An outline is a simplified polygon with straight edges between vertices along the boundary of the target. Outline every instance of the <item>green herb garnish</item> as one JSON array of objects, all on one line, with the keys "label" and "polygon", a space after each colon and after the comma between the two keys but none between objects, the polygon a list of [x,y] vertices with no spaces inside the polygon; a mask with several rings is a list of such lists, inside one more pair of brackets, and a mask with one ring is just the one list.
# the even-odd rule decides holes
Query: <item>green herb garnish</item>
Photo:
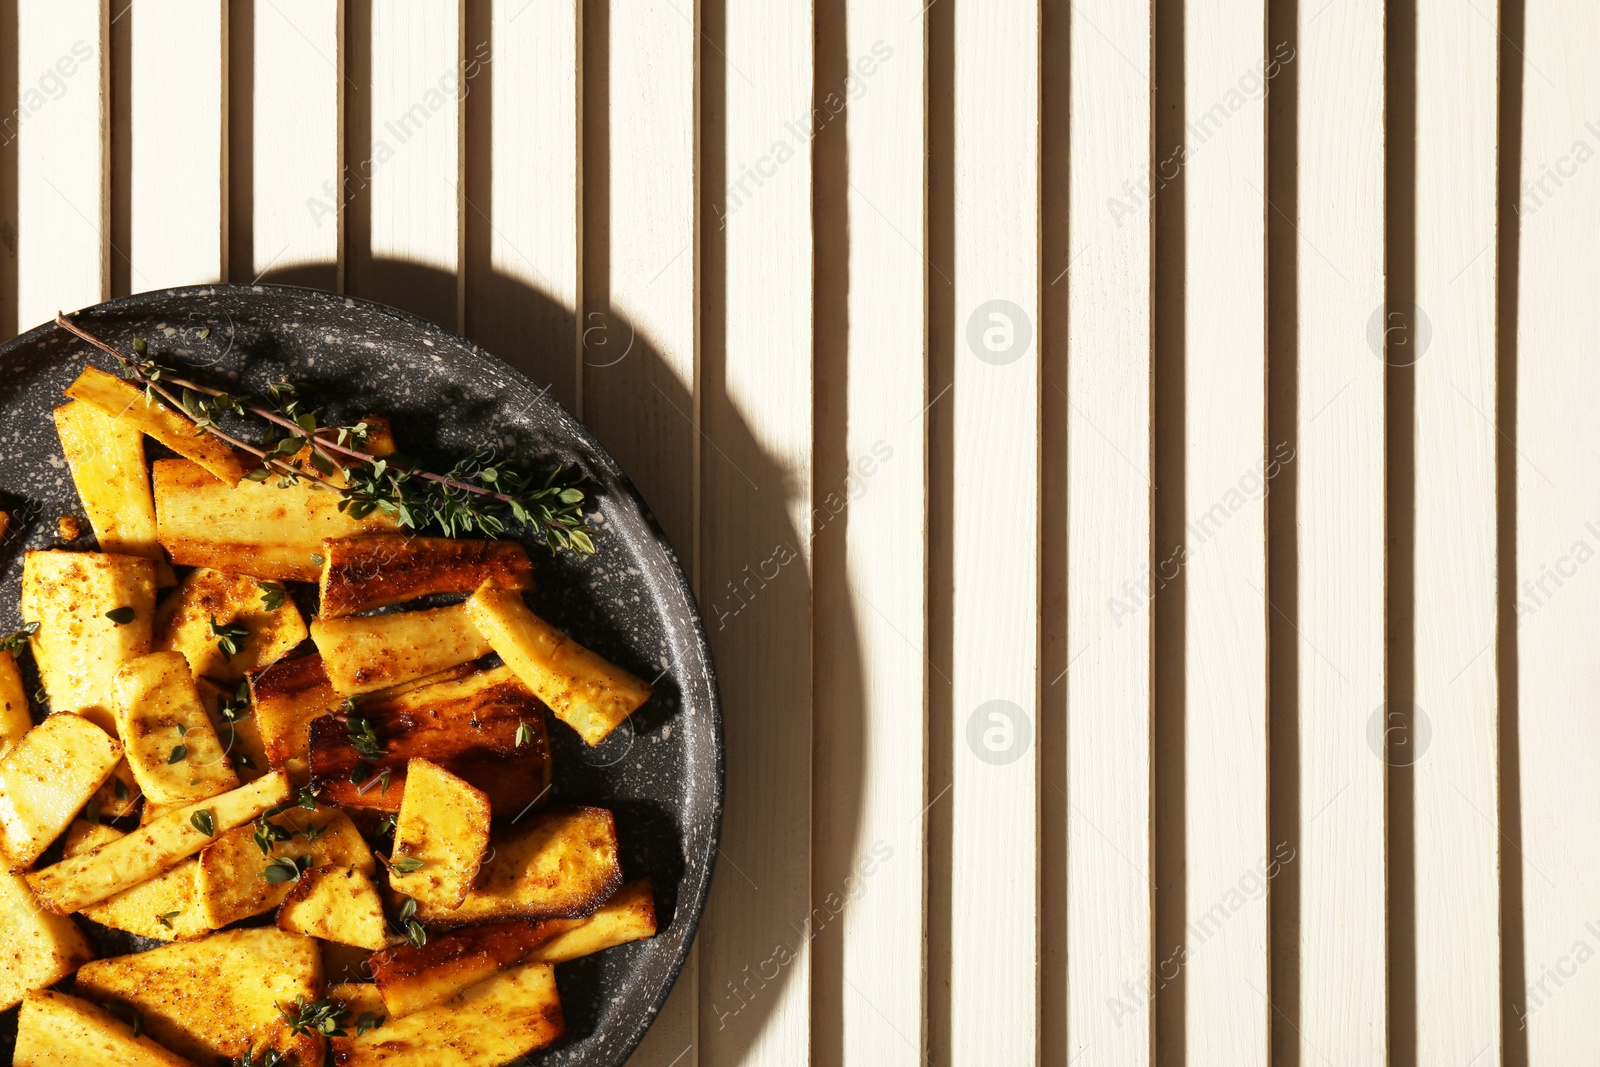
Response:
[{"label": "green herb garnish", "polygon": [[40,623],[35,621],[26,623],[19,631],[0,639],[0,650],[18,654],[29,648],[28,638],[38,631]]},{"label": "green herb garnish", "polygon": [[210,632],[217,640],[217,645],[225,660],[229,660],[242,650],[242,642],[249,637],[249,629],[241,624],[219,625],[213,613],[209,618]]},{"label": "green herb garnish", "polygon": [[281,583],[273,581],[262,581],[257,583],[264,609],[273,613],[283,606],[289,592]]},{"label": "green herb garnish", "polygon": [[326,999],[307,1002],[302,995],[290,1007],[278,1006],[280,1014],[296,1036],[308,1036],[315,1034],[330,1037],[347,1035],[341,1025],[349,1014],[348,1010]]},{"label": "green herb garnish", "polygon": [[263,871],[267,883],[278,884],[288,881],[298,880],[305,870],[309,868],[311,861],[307,855],[294,858],[276,858]]}]

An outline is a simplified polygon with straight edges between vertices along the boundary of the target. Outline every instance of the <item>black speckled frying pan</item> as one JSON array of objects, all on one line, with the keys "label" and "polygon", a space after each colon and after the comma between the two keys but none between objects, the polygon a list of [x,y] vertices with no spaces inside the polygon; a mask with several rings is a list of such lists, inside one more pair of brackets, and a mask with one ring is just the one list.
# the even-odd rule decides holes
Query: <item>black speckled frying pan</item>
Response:
[{"label": "black speckled frying pan", "polygon": [[[656,685],[657,696],[602,745],[588,750],[571,730],[552,719],[557,798],[611,807],[617,814],[626,877],[654,879],[660,931],[656,937],[562,965],[556,970],[569,1034],[559,1045],[527,1059],[537,1065],[623,1064],[656,1016],[686,956],[707,895],[719,829],[723,784],[723,739],[714,673],[699,614],[672,550],[627,476],[581,424],[522,375],[457,335],[393,309],[328,293],[281,286],[218,285],[175,289],[123,298],[82,313],[83,325],[125,351],[141,335],[159,361],[187,367],[200,380],[256,392],[283,376],[306,385],[309,402],[327,407],[330,420],[352,421],[369,412],[391,417],[401,451],[432,464],[491,447],[539,473],[558,465],[581,474],[598,527],[599,556],[583,562],[528,541],[538,574],[535,610],[576,639]],[[0,545],[0,633],[17,630],[22,550],[58,546],[57,517],[82,513],[49,416],[90,349],[54,326],[45,325],[0,347],[0,506],[13,514],[13,527]],[[154,945],[86,923],[103,956]],[[0,1062],[10,1063],[16,1010],[0,1015]],[[73,547],[93,548],[88,536]]]}]

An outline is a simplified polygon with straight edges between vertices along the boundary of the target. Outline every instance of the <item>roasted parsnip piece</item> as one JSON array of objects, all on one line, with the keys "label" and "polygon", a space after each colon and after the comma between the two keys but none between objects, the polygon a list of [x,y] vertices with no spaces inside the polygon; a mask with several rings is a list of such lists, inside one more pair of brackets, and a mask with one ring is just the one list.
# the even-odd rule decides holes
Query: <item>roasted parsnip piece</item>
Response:
[{"label": "roasted parsnip piece", "polygon": [[170,812],[133,833],[26,876],[41,906],[61,914],[77,911],[149,879],[202,850],[218,836],[256,818],[265,811],[290,799],[288,778],[275,772],[228,793]]},{"label": "roasted parsnip piece", "polygon": [[86,367],[80,375],[65,391],[65,395],[91,404],[117,420],[133,426],[181,456],[193,461],[228,486],[239,482],[247,470],[244,458],[230,446],[207,434],[197,432],[193,422],[157,401],[148,402],[145,392],[138,386],[93,367]]},{"label": "roasted parsnip piece", "polygon": [[[438,1067],[498,1067],[556,1041],[566,1032],[552,965],[529,964],[499,974],[465,990],[458,999],[399,1018],[391,1018],[363,1035],[332,1038],[333,1061],[341,1067],[369,1067],[415,1063]],[[371,986],[332,986],[328,997],[347,1006],[355,1018],[364,1013],[384,1014],[383,1004]]]},{"label": "roasted parsnip piece", "polygon": [[267,773],[270,766],[256,716],[249,702],[248,688],[243,686],[224,688],[200,677],[196,682],[197,691],[220,742],[241,781],[251,781]]},{"label": "roasted parsnip piece", "polygon": [[471,618],[506,664],[561,720],[572,726],[589,745],[597,745],[652,695],[652,687],[562,634],[528,609],[519,592],[498,588],[486,582],[466,603]]},{"label": "roasted parsnip piece", "polygon": [[[107,927],[162,941],[189,940],[203,935],[209,931],[198,903],[197,887],[198,861],[191,857],[160,874],[82,910],[84,917]],[[102,824],[91,824],[80,819],[72,824],[65,839],[64,855],[69,858],[125,836],[124,831]]]},{"label": "roasted parsnip piece", "polygon": [[[278,831],[261,831],[258,825],[243,825],[221,836],[199,856],[198,892],[206,923],[215,928],[274,909],[285,901],[304,870],[327,865],[350,867],[369,875],[376,869],[373,855],[350,818],[336,808],[326,807],[311,811],[296,806],[264,820]],[[267,840],[270,851],[262,851],[259,841]]]},{"label": "roasted parsnip piece", "polygon": [[652,883],[646,878],[625,884],[610,900],[586,919],[568,922],[570,929],[554,932],[554,936],[534,948],[528,958],[540,962],[561,963],[626,943],[655,936],[657,929]]},{"label": "roasted parsnip piece", "polygon": [[484,923],[428,937],[423,945],[402,943],[373,954],[367,961],[387,1012],[396,1019],[445,1002],[477,983],[529,959],[533,952],[561,933],[588,921],[579,919],[535,921],[518,919]]},{"label": "roasted parsnip piece", "polygon": [[323,538],[393,531],[399,523],[378,510],[358,520],[338,509],[340,494],[307,481],[281,488],[275,478],[263,483],[246,479],[231,486],[217,480],[196,464],[183,460],[158,460],[152,465],[158,539],[175,563],[279,580],[318,581]]},{"label": "roasted parsnip piece", "polygon": [[121,743],[85,718],[69,713],[58,713],[31,730],[0,763],[0,858],[12,872],[29,867],[70,824],[73,818],[111,774],[122,753]]},{"label": "roasted parsnip piece", "polygon": [[392,889],[435,907],[452,909],[460,905],[476,876],[488,846],[491,815],[490,799],[484,792],[428,760],[417,757],[408,764],[402,802],[396,827],[389,880]]},{"label": "roasted parsnip piece", "polygon": [[54,410],[54,419],[68,466],[101,551],[165,560],[156,537],[155,511],[145,459],[144,435],[131,420],[113,418],[91,403],[75,400]]},{"label": "roasted parsnip piece", "polygon": [[326,865],[305,871],[277,911],[276,924],[280,929],[369,950],[383,949],[388,943],[387,926],[379,893],[370,875],[354,868]]},{"label": "roasted parsnip piece", "polygon": [[14,656],[10,651],[0,650],[0,758],[4,757],[33,726],[28,699],[25,693],[19,669]]},{"label": "roasted parsnip piece", "polygon": [[397,533],[325,540],[321,553],[325,560],[320,577],[321,616],[335,618],[436,593],[470,593],[487,580],[505,589],[533,589],[533,567],[524,547],[518,542],[425,537]]},{"label": "roasted parsnip piece", "polygon": [[520,918],[575,918],[589,916],[616,892],[622,882],[614,817],[610,811],[592,806],[551,809],[529,816],[525,822],[491,838],[492,855],[484,864],[475,884],[457,909],[436,908],[419,901],[417,915],[424,923],[449,928],[497,919]]},{"label": "roasted parsnip piece", "polygon": [[[514,815],[540,798],[547,790],[551,770],[543,707],[506,667],[500,667],[456,680],[410,689],[388,699],[361,702],[355,716],[328,715],[311,723],[309,756],[313,781],[320,795],[337,804],[394,811],[400,809],[408,761],[417,757],[428,759],[487,793],[495,814]],[[377,749],[357,742],[355,717],[371,725]]]},{"label": "roasted parsnip piece", "polygon": [[195,1067],[190,1061],[178,1056],[141,1034],[136,1035],[131,1025],[115,1018],[101,1006],[66,994],[45,990],[30,995],[22,1004],[17,1029],[13,1067],[83,1067],[87,1065],[115,1064],[119,1067]]},{"label": "roasted parsnip piece", "polygon": [[342,982],[366,982],[370,980],[370,972],[367,965],[370,950],[333,941],[320,941],[326,980],[330,984]]},{"label": "roasted parsnip piece", "polygon": [[[225,573],[201,567],[189,572],[175,593],[166,598],[157,608],[152,639],[154,649],[182,652],[194,674],[231,684],[244,680],[246,672],[265,668],[283,657],[307,638],[307,626],[292,598],[283,595],[271,611],[266,607],[262,583],[246,575]],[[236,632],[240,626],[247,632],[241,637]]]},{"label": "roasted parsnip piece", "polygon": [[0,930],[4,931],[3,947],[0,951],[0,1010],[8,1010],[21,1002],[28,993],[50,986],[69,975],[82,964],[94,958],[94,952],[79,928],[70,917],[45,911],[38,906],[26,881],[21,876],[0,872]]},{"label": "roasted parsnip piece", "polygon": [[316,618],[309,627],[332,685],[342,694],[363,694],[419,679],[489,654],[490,646],[467,617],[463,604],[427,610],[345,618]]},{"label": "roasted parsnip piece", "polygon": [[143,795],[125,757],[113,769],[112,774],[94,795],[93,802],[98,803],[103,817],[110,818],[122,818],[138,813]]},{"label": "roasted parsnip piece", "polygon": [[149,652],[155,593],[155,563],[147,558],[114,554],[45,550],[25,553],[20,607],[23,619],[40,624],[29,641],[52,710],[80,713],[107,731],[115,731],[113,683],[121,664]]},{"label": "roasted parsnip piece", "polygon": [[180,942],[133,954],[95,961],[80,968],[75,981],[80,994],[94,999],[123,1001],[141,1013],[145,1031],[159,1043],[205,1066],[272,1046],[298,1067],[318,1067],[322,1062],[322,1035],[294,1035],[278,1006],[291,1007],[299,997],[308,1003],[319,998],[323,985],[320,953],[314,939],[265,927],[218,932],[196,941]]},{"label": "roasted parsnip piece", "polygon": [[320,655],[312,655],[278,662],[265,670],[251,673],[248,680],[256,722],[270,765],[287,771],[296,782],[305,782],[309,775],[308,754],[309,728],[312,721],[339,708],[343,700],[329,682]]},{"label": "roasted parsnip piece", "polygon": [[124,742],[127,761],[149,805],[164,809],[187,805],[238,787],[240,782],[204,708],[187,663],[179,652],[154,652],[123,665],[116,679],[117,729]]}]

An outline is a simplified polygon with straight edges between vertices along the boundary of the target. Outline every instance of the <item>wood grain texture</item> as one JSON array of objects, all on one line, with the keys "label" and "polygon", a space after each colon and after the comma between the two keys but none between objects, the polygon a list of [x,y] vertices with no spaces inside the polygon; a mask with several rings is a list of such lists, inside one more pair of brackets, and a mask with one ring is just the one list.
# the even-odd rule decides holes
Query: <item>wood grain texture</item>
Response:
[{"label": "wood grain texture", "polygon": [[356,163],[356,178],[367,190],[370,224],[365,269],[351,273],[352,288],[360,295],[391,303],[452,329],[461,328],[461,110],[467,87],[461,0],[381,0],[370,5],[370,147]]},{"label": "wood grain texture", "polygon": [[1593,888],[1600,883],[1600,859],[1588,843],[1600,814],[1600,786],[1592,770],[1600,756],[1600,719],[1593,714],[1600,673],[1593,642],[1600,627],[1600,568],[1592,563],[1600,544],[1600,481],[1594,476],[1600,433],[1594,415],[1600,396],[1600,367],[1593,358],[1593,339],[1600,330],[1600,246],[1588,237],[1600,212],[1600,169],[1593,160],[1600,143],[1600,83],[1594,79],[1594,57],[1600,49],[1600,8],[1532,0],[1525,10],[1521,167],[1516,389],[1517,661],[1521,799],[1521,853],[1502,852],[1502,863],[1520,865],[1526,988],[1505,990],[1526,1040],[1527,1064],[1582,1063],[1600,1040],[1600,969],[1593,961],[1600,939]]},{"label": "wood grain texture", "polygon": [[953,611],[951,687],[953,743],[950,1054],[955,1063],[1031,1062],[1038,1046],[1038,678],[1039,100],[1039,11],[1033,3],[1015,2],[985,9],[959,4],[955,12],[954,186],[955,290]]},{"label": "wood grain texture", "polygon": [[224,277],[227,257],[224,154],[226,141],[226,7],[222,0],[139,0],[121,16],[130,20],[130,246],[128,250],[132,291],[215,281]]},{"label": "wood grain texture", "polygon": [[1321,0],[1300,3],[1297,264],[1299,362],[1298,373],[1299,649],[1300,824],[1300,1054],[1303,1064],[1327,1058],[1342,1065],[1384,1064],[1387,1054],[1385,959],[1385,751],[1390,709],[1385,708],[1384,215],[1384,6],[1381,0],[1356,0],[1324,7]]},{"label": "wood grain texture", "polygon": [[1184,968],[1187,1060],[1191,1066],[1266,1065],[1268,1058],[1267,894],[1269,877],[1281,862],[1267,834],[1266,554],[1265,494],[1285,455],[1265,440],[1265,93],[1277,60],[1264,49],[1265,5],[1259,0],[1190,0],[1185,6],[1185,109],[1188,115],[1185,181],[1185,552],[1181,559],[1161,560],[1158,580],[1185,573],[1186,929],[1180,958],[1175,945],[1157,945],[1158,975]]},{"label": "wood grain texture", "polygon": [[718,517],[705,525],[701,550],[702,606],[719,667],[728,758],[719,871],[700,932],[700,1063],[786,1066],[810,1058],[810,941],[832,917],[811,898],[812,669],[810,619],[810,534],[813,527],[811,151],[807,121],[813,104],[812,17],[809,5],[730,0],[706,29],[702,58],[717,57],[720,97],[707,90],[704,106],[716,119],[728,185],[707,195],[718,210],[718,275],[707,278],[701,294],[717,308],[718,336],[702,338],[701,402],[703,515]]},{"label": "wood grain texture", "polygon": [[819,358],[818,435],[831,398],[842,396],[843,448],[817,476],[817,764],[862,780],[861,790],[830,787],[831,775],[816,782],[813,899],[847,900],[828,948],[819,948],[814,1012],[817,1062],[920,1064],[924,1047],[924,818],[927,721],[926,530],[927,338],[925,240],[925,23],[918,16],[926,0],[855,0],[843,6],[843,38],[828,59],[829,80],[818,87],[824,112],[842,109],[843,188],[832,185],[842,215],[830,233],[849,232],[842,265],[847,293],[840,332],[826,326],[819,302],[819,333],[844,339],[842,381],[824,382]]},{"label": "wood grain texture", "polygon": [[335,278],[343,252],[342,227],[344,190],[341,171],[343,77],[342,3],[328,0],[275,0],[254,4],[252,129],[235,133],[251,136],[251,276],[293,277],[297,272],[335,267]]},{"label": "wood grain texture", "polygon": [[466,331],[469,337],[545,384],[557,401],[577,411],[579,387],[577,310],[581,287],[581,89],[582,77],[581,6],[577,0],[485,0],[470,5],[463,75],[466,86],[468,186],[464,195],[464,224],[467,241]]},{"label": "wood grain texture", "polygon": [[[1067,689],[1068,799],[1068,1054],[1082,1066],[1146,1064],[1150,1060],[1152,903],[1150,808],[1152,687],[1150,585],[1152,563],[1151,334],[1150,206],[1138,183],[1149,174],[1151,17],[1149,4],[1099,0],[1074,5],[1071,32],[1071,161],[1068,356],[1068,649]],[[1127,196],[1123,182],[1133,183],[1132,218],[1111,207]]]},{"label": "wood grain texture", "polygon": [[1496,476],[1496,105],[1498,45],[1496,14],[1445,0],[1420,0],[1417,9],[1417,82],[1415,302],[1430,324],[1428,349],[1415,334],[1415,686],[1416,723],[1429,722],[1427,749],[1417,727],[1414,765],[1416,1021],[1417,1063],[1490,1062],[1500,1045],[1497,717]]},{"label": "wood grain texture", "polygon": [[22,331],[53,317],[57,310],[83,307],[106,298],[109,286],[108,191],[107,8],[103,0],[24,0],[17,4],[17,110],[0,134],[16,141],[17,173],[16,294],[18,323]]}]

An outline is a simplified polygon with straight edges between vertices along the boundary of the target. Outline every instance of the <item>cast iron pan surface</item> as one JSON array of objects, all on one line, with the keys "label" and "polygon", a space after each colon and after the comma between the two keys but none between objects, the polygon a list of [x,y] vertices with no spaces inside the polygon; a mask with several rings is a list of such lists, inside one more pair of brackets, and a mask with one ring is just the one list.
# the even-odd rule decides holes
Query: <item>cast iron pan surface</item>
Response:
[{"label": "cast iron pan surface", "polygon": [[[302,384],[310,406],[324,406],[328,422],[353,422],[369,412],[390,417],[401,451],[438,470],[477,450],[492,449],[541,474],[559,465],[580,479],[600,553],[582,562],[526,536],[539,587],[530,598],[535,610],[573,638],[656,685],[655,698],[594,750],[551,716],[555,801],[604,805],[616,813],[626,879],[653,878],[660,929],[656,937],[561,965],[556,970],[568,1036],[522,1062],[543,1065],[617,1065],[625,1061],[655,1017],[686,957],[708,890],[722,802],[723,750],[718,692],[700,617],[673,552],[632,483],[583,425],[524,376],[457,335],[384,306],[313,290],[267,285],[219,285],[165,290],[119,299],[82,313],[83,325],[125,352],[137,336],[148,340],[151,357],[212,385],[256,394],[283,377]],[[0,544],[0,634],[18,629],[21,556],[25,548],[94,548],[92,533],[66,546],[57,535],[57,517],[82,513],[50,416],[89,355],[89,346],[48,324],[0,346],[0,506],[13,514],[12,530]],[[82,921],[101,957],[159,944]],[[0,1016],[0,1063],[10,1063],[17,1019],[16,1009]],[[115,372],[110,360],[96,352],[93,362]],[[166,453],[147,441],[152,459]]]}]

